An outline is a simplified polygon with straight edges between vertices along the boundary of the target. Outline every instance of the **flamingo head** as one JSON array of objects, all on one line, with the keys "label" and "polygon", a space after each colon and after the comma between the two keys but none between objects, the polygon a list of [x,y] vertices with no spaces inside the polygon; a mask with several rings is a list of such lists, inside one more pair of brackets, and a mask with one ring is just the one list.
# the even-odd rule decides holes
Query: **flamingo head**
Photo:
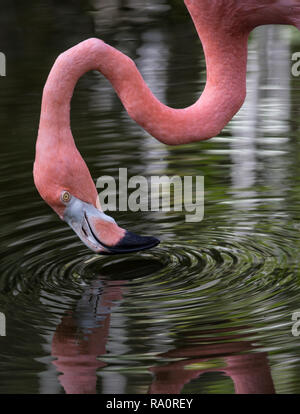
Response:
[{"label": "flamingo head", "polygon": [[85,245],[96,253],[105,254],[117,254],[134,252],[151,248],[159,244],[159,240],[154,237],[148,236],[139,236],[118,226],[114,219],[103,212],[98,201],[98,194],[93,181],[86,165],[81,157],[73,157],[71,163],[65,161],[70,157],[64,156],[60,163],[59,155],[55,163],[46,162],[45,157],[41,163],[39,157],[37,157],[34,165],[34,178],[35,184],[41,196],[59,216],[63,220],[71,227]]},{"label": "flamingo head", "polygon": [[65,204],[63,219],[75,232],[78,236],[89,248],[98,253],[107,254],[116,254],[134,252],[150,248],[155,246],[160,242],[156,238],[147,236],[140,236],[119,227],[113,218],[107,215],[92,204],[81,200],[67,191],[62,191],[61,196],[62,203]]}]

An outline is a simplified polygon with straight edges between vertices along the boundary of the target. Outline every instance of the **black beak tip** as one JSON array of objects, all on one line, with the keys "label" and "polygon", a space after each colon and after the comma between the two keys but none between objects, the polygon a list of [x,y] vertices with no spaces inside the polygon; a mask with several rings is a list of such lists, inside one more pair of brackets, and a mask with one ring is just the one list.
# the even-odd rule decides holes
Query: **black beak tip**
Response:
[{"label": "black beak tip", "polygon": [[115,246],[111,247],[111,246],[107,247],[110,253],[117,254],[135,252],[152,248],[158,245],[161,241],[156,238],[151,236],[140,236],[127,230],[124,236]]}]

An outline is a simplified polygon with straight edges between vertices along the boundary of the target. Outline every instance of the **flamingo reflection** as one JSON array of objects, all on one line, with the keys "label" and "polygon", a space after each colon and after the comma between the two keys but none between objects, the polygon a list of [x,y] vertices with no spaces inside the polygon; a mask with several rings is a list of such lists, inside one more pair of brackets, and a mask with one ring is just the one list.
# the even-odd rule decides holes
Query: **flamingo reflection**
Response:
[{"label": "flamingo reflection", "polygon": [[[188,383],[206,373],[211,372],[220,372],[232,379],[236,394],[253,394],[260,393],[269,394],[275,392],[266,352],[255,352],[255,347],[246,334],[239,333],[246,327],[215,329],[204,332],[203,327],[196,331],[180,333],[180,345],[165,353],[158,355],[157,360],[170,361],[162,365],[154,366],[149,369],[153,376],[153,380],[147,392],[151,394],[179,394]],[[60,373],[59,380],[66,393],[75,394],[96,394],[97,372],[107,365],[99,359],[106,354],[106,346],[109,336],[111,316],[124,295],[126,281],[117,281],[104,285],[101,280],[96,280],[78,302],[75,310],[65,315],[56,330],[52,343],[52,355],[57,359],[53,362]],[[223,365],[215,367],[211,364],[217,358]],[[111,389],[109,393],[114,393],[115,389]]]},{"label": "flamingo reflection", "polygon": [[[161,357],[173,360],[180,358],[184,360],[171,362],[166,365],[154,367],[150,370],[154,373],[155,378],[149,389],[149,393],[154,394],[158,393],[165,394],[179,394],[183,389],[185,385],[207,372],[220,372],[231,378],[234,384],[235,394],[273,394],[275,391],[266,352],[250,352],[256,350],[250,341],[245,340],[248,335],[226,335],[229,329],[219,329],[206,332],[215,335],[213,336],[202,337],[206,333],[202,331],[197,332],[197,336],[201,335],[201,339],[193,340],[186,340],[191,343],[183,347],[179,347],[161,355]],[[209,362],[216,358],[221,359],[225,367],[213,367],[209,368]],[[219,336],[223,331],[225,336]],[[241,327],[235,329],[241,329]]]},{"label": "flamingo reflection", "polygon": [[71,394],[96,394],[97,371],[105,366],[105,363],[97,359],[97,356],[106,354],[106,345],[109,333],[111,313],[114,307],[114,303],[120,301],[122,297],[122,284],[125,282],[110,282],[109,287],[103,287],[101,280],[97,280],[92,286],[91,290],[84,294],[78,303],[74,312],[69,313],[63,317],[55,332],[52,343],[52,355],[57,359],[53,362],[60,374],[59,380],[66,393]]}]

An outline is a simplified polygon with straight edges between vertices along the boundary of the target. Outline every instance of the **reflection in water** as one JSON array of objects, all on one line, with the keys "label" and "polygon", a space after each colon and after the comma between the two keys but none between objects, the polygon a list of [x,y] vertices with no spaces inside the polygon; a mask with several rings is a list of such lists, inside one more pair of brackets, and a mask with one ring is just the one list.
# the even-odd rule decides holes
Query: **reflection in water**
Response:
[{"label": "reflection in water", "polygon": [[[260,352],[246,353],[255,349],[251,342],[246,340],[248,335],[228,334],[228,329],[213,329],[208,331],[198,330],[187,332],[180,339],[184,345],[159,355],[166,363],[148,368],[155,375],[149,389],[150,394],[179,394],[185,385],[208,372],[222,372],[232,379],[236,393],[274,393],[274,388],[266,353]],[[106,345],[109,337],[110,319],[115,307],[122,299],[122,292],[127,281],[119,281],[103,288],[103,284],[100,279],[92,283],[78,302],[74,311],[63,317],[55,332],[52,343],[52,355],[57,359],[53,362],[60,373],[59,380],[66,393],[90,394],[96,392],[97,372],[107,365],[102,360],[106,353]],[[120,384],[114,384],[114,392],[125,393],[127,388],[120,388]],[[238,327],[233,330],[238,332]],[[126,384],[120,380],[122,385]],[[200,341],[197,336],[201,337]]]},{"label": "reflection in water", "polygon": [[53,362],[61,374],[59,380],[66,393],[96,393],[96,380],[97,382],[96,370],[107,365],[96,358],[106,353],[105,349],[108,338],[110,322],[110,315],[112,306],[114,301],[119,301],[122,297],[122,285],[119,281],[117,285],[112,284],[109,289],[104,289],[100,280],[92,284],[92,285],[78,302],[75,311],[63,317],[55,332],[52,343],[52,355],[58,359]]},{"label": "reflection in water", "polygon": [[[220,372],[231,378],[234,384],[235,393],[240,394],[269,394],[275,392],[266,353],[256,352],[258,353],[247,354],[247,351],[253,350],[253,346],[250,342],[238,340],[242,339],[238,335],[226,337],[226,332],[219,330],[207,332],[209,334],[225,334],[214,341],[212,336],[202,339],[203,344],[194,345],[192,342],[189,347],[183,348],[179,348],[166,353],[160,356],[169,359],[185,359],[182,361],[176,362],[172,362],[161,367],[155,367],[150,370],[155,374],[155,378],[149,389],[150,394],[160,393],[171,394],[178,394],[183,391],[184,386],[193,380],[206,373],[213,372]],[[206,333],[199,331],[198,334],[202,336]],[[244,352],[240,356],[238,352]],[[197,391],[194,387],[193,392]],[[233,338],[234,342],[230,342]],[[217,357],[217,364],[215,361]]]},{"label": "reflection in water", "polygon": [[[289,31],[286,27],[264,26],[256,29],[253,33],[249,48],[247,87],[247,99],[231,125],[231,130],[235,139],[230,141],[232,164],[232,187],[235,204],[239,207],[249,208],[253,203],[257,202],[258,195],[256,191],[251,190],[260,179],[256,175],[263,165],[269,186],[277,185],[277,196],[282,197],[286,189],[284,185],[286,179],[285,175],[284,161],[281,156],[286,152],[281,151],[279,145],[285,143],[289,140],[285,135],[289,130],[288,121],[290,117],[290,36]],[[269,173],[268,163],[272,162],[272,173]],[[276,49],[271,45],[276,44]],[[263,143],[267,148],[262,148]]]}]

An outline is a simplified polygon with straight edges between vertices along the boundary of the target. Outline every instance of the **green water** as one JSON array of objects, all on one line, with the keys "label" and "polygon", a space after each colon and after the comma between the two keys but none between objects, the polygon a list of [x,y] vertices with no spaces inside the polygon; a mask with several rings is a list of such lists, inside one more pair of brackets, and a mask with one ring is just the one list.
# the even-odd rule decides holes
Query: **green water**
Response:
[{"label": "green water", "polygon": [[190,19],[180,1],[136,1],[51,2],[43,0],[23,3],[4,1],[0,21],[0,50],[7,56],[7,77],[0,77],[0,311],[6,315],[6,336],[0,337],[0,393],[211,393],[256,392],[300,393],[300,337],[292,335],[292,314],[300,309],[299,251],[300,247],[300,138],[299,133],[300,79],[291,75],[292,53],[300,50],[300,36],[296,29],[281,26],[260,28],[253,33],[249,42],[248,97],[242,109],[218,137],[208,141],[179,147],[168,147],[159,143],[138,127],[127,115],[109,83],[98,73],[88,73],[78,83],[72,104],[72,130],[77,144],[95,180],[104,174],[118,178],[119,168],[128,168],[128,176],[177,175],[205,176],[205,218],[200,223],[186,223],[185,212],[111,212],[121,226],[139,234],[154,235],[162,240],[155,249],[131,255],[105,257],[92,254],[40,198],[33,184],[32,171],[42,89],[55,57],[62,51],[91,36],[97,36],[132,57],[156,96],[171,107],[182,107],[192,104],[203,90],[205,82],[205,63],[201,46]]}]

